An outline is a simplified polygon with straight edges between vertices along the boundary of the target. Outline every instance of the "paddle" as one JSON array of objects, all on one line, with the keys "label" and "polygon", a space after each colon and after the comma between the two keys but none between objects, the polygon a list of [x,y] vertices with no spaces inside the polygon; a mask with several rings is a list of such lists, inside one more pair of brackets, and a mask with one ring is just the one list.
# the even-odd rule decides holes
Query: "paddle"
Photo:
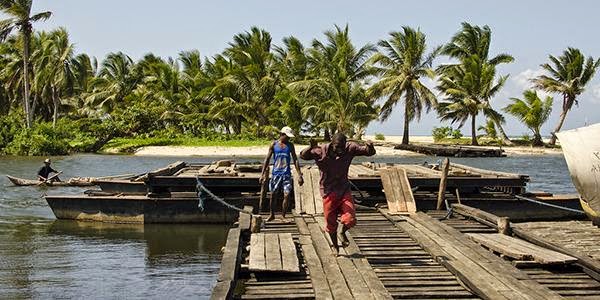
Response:
[{"label": "paddle", "polygon": [[62,174],[62,171],[60,171],[55,174],[47,178],[43,181],[42,180],[39,184],[38,182],[38,186],[44,184],[51,184],[51,183],[50,179],[51,180],[58,176],[58,175]]}]

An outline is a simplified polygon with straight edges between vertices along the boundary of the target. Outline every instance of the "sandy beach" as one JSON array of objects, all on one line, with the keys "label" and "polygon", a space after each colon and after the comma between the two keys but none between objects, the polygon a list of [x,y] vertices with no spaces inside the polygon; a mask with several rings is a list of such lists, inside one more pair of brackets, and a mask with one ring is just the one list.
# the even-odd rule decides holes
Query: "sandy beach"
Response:
[{"label": "sandy beach", "polygon": [[[188,146],[147,146],[137,150],[133,155],[146,156],[201,156],[224,157],[230,156],[233,157],[258,157],[265,156],[268,150],[267,146],[230,147],[214,146],[200,146],[196,147]],[[531,155],[562,155],[561,149],[553,148],[546,148],[523,146],[518,146],[514,147],[501,147],[508,156]],[[424,156],[421,154],[403,150],[396,150],[389,146],[376,146],[377,153],[376,156]],[[411,143],[433,143],[433,138],[430,136],[410,136]],[[401,143],[402,137],[400,136],[386,136],[385,143]],[[296,149],[298,153],[308,145],[296,145]],[[375,141],[374,136],[365,136],[364,139]],[[490,149],[496,147],[486,147]]]},{"label": "sandy beach", "polygon": [[[149,146],[138,149],[133,155],[148,156],[205,156],[222,157],[226,156],[237,157],[263,157],[267,155],[268,150],[267,146],[233,147],[222,147],[214,146],[198,147],[176,146]],[[391,147],[380,146],[376,146],[377,156],[425,156],[421,154],[403,150],[396,150]],[[308,145],[295,145],[297,154]]]}]

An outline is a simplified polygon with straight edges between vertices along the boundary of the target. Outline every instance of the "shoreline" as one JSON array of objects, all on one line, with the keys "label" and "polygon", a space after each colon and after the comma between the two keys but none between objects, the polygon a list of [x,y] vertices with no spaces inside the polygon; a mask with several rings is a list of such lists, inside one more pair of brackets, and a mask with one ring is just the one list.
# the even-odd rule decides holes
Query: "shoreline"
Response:
[{"label": "shoreline", "polygon": [[[232,157],[263,157],[267,155],[268,149],[268,145],[263,146],[250,146],[234,147],[212,146],[150,146],[142,147],[136,150],[132,155],[139,156],[194,156],[217,157],[231,156]],[[512,147],[502,147],[507,156],[525,156],[548,155],[562,155],[562,150],[555,148],[537,148],[525,146],[516,146]],[[426,155],[414,152],[403,150],[396,150],[389,146],[375,146],[377,153],[374,157],[402,156],[407,157],[421,157]],[[308,145],[295,145],[297,154]],[[498,148],[496,147],[483,147],[486,148]]]}]

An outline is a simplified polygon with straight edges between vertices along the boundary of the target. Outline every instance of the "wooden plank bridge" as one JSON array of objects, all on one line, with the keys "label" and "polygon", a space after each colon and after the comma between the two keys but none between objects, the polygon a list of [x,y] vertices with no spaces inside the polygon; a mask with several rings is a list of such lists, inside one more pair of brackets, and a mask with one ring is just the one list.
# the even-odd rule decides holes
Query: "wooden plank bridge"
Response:
[{"label": "wooden plank bridge", "polygon": [[240,214],[238,225],[230,230],[217,284],[213,291],[212,299],[279,299],[283,298],[320,299],[600,299],[600,262],[570,247],[564,248],[526,232],[524,225],[513,224],[508,220],[466,205],[453,203],[451,212],[435,210],[417,212],[415,203],[422,197],[432,197],[427,193],[413,193],[407,174],[433,172],[425,168],[413,167],[409,168],[393,167],[385,170],[379,170],[387,203],[376,207],[359,207],[357,211],[357,225],[349,231],[350,246],[341,249],[339,257],[332,254],[330,237],[323,231],[324,223],[318,187],[318,169],[307,167],[304,186],[295,185],[295,207],[291,218],[265,223],[258,233],[249,214]]}]

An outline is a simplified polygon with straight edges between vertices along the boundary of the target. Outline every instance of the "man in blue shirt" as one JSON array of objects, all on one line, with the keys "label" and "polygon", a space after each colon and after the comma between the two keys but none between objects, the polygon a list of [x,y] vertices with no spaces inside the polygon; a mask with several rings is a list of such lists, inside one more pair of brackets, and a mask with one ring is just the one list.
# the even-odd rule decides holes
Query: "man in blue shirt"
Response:
[{"label": "man in blue shirt", "polygon": [[263,164],[260,181],[261,185],[265,181],[270,159],[273,155],[273,162],[272,175],[269,184],[269,188],[271,192],[270,203],[270,215],[267,221],[274,220],[274,206],[273,204],[275,196],[279,198],[283,192],[282,215],[283,220],[288,208],[289,196],[293,189],[293,181],[290,164],[293,159],[299,178],[299,185],[303,185],[303,179],[298,160],[296,155],[294,146],[288,139],[295,137],[291,128],[286,126],[281,129],[279,139],[274,141],[270,147],[266,158]]}]

